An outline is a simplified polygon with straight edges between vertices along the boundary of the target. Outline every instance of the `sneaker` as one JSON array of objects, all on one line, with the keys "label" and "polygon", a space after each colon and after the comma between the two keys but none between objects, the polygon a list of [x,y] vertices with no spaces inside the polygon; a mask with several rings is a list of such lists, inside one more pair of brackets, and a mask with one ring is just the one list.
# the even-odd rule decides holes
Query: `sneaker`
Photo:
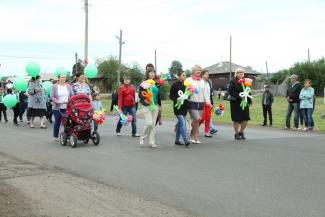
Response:
[{"label": "sneaker", "polygon": [[176,140],[175,145],[181,146],[185,145],[184,144],[178,141],[177,142]]},{"label": "sneaker", "polygon": [[300,127],[298,128],[295,129],[299,131],[303,130],[304,129]]},{"label": "sneaker", "polygon": [[286,130],[290,130],[290,127],[285,127],[282,129]]},{"label": "sneaker", "polygon": [[133,134],[132,137],[140,137],[140,135],[136,133],[137,134]]},{"label": "sneaker", "polygon": [[308,131],[309,129],[305,127],[305,128],[302,129],[302,131]]},{"label": "sneaker", "polygon": [[210,130],[210,134],[214,134],[218,132],[219,131],[215,129],[211,129],[213,130]]},{"label": "sneaker", "polygon": [[153,144],[152,143],[151,148],[157,148],[157,145],[155,144]]},{"label": "sneaker", "polygon": [[144,146],[144,137],[142,136],[140,136],[140,146]]},{"label": "sneaker", "polygon": [[115,134],[118,136],[122,136],[123,135],[119,132]]},{"label": "sneaker", "polygon": [[190,148],[191,147],[191,143],[186,143],[185,146],[185,148]]}]

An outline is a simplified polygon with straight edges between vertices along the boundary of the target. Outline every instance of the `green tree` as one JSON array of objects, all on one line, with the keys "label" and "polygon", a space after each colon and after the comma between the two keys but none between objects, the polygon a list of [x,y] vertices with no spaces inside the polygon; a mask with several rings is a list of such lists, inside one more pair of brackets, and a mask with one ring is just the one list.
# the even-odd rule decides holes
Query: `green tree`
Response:
[{"label": "green tree", "polygon": [[306,79],[310,79],[317,95],[322,95],[323,93],[323,89],[325,85],[325,58],[321,58],[321,59],[313,61],[314,62],[299,62],[294,64],[294,66],[288,69],[283,70],[279,71],[272,76],[271,80],[274,84],[278,81],[280,83],[284,81],[288,76],[294,74],[298,75],[300,81],[302,82]]},{"label": "green tree", "polygon": [[96,60],[96,64],[98,69],[98,73],[103,75],[107,80],[109,85],[108,86],[109,89],[111,90],[117,86],[117,72],[119,65],[119,63],[116,57],[110,56],[109,58],[105,59],[106,58],[101,58]]},{"label": "green tree", "polygon": [[[96,64],[98,69],[98,73],[104,76],[105,80],[106,78],[109,85],[108,84],[108,89],[111,90],[115,89],[114,90],[118,88],[117,83],[117,73],[119,66],[119,65],[118,61],[116,57],[111,56],[108,58],[101,58],[96,60]],[[128,74],[131,78],[132,82],[135,86],[139,85],[142,80],[143,80],[144,76],[143,72],[139,65],[140,64],[135,63],[131,65],[128,65],[122,64],[120,74],[121,78],[120,82],[123,82],[123,76]]]},{"label": "green tree", "polygon": [[139,64],[134,64],[132,65],[126,68],[128,69],[123,73],[123,75],[126,74],[130,76],[131,77],[131,81],[134,86],[139,86],[141,82],[142,82],[144,78],[144,74]]},{"label": "green tree", "polygon": [[182,69],[182,67],[183,67],[181,62],[177,60],[173,60],[175,61],[172,61],[171,66],[169,69],[169,72],[172,74],[177,74],[178,69]]},{"label": "green tree", "polygon": [[186,76],[189,77],[190,77],[192,72],[190,71],[192,70],[187,69],[186,71],[185,69]]}]

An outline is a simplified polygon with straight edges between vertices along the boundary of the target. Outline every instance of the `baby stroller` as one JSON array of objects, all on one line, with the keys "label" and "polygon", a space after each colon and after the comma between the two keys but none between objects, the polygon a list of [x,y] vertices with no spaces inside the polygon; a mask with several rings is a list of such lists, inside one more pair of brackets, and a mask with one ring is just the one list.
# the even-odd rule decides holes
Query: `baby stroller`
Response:
[{"label": "baby stroller", "polygon": [[100,141],[100,135],[96,132],[92,132],[93,112],[93,108],[91,103],[89,97],[83,94],[78,94],[71,97],[67,105],[66,113],[62,116],[62,124],[64,127],[64,131],[60,133],[60,142],[64,147],[67,143],[68,139],[71,147],[75,148],[77,145],[77,141],[80,140],[85,144],[89,143],[90,138],[94,144],[94,145],[98,145]]}]

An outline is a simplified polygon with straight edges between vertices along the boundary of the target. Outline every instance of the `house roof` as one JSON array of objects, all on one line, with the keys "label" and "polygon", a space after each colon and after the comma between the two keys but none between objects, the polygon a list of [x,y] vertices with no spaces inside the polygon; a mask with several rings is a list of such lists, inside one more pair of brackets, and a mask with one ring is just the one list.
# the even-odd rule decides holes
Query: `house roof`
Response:
[{"label": "house roof", "polygon": [[[224,61],[205,68],[204,69],[209,71],[209,74],[216,74],[229,73],[229,68],[230,62],[226,61]],[[244,67],[234,63],[231,64],[232,68],[232,72],[236,72],[234,71],[238,68],[243,68],[247,74],[260,75],[261,73],[252,69],[249,67]]]}]

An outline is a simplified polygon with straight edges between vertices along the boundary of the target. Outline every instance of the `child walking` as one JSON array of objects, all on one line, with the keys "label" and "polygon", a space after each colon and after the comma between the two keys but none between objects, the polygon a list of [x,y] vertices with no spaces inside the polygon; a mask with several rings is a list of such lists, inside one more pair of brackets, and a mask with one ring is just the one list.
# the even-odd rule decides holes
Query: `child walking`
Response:
[{"label": "child walking", "polygon": [[[94,111],[94,112],[101,111],[103,110],[102,101],[101,103],[100,95],[99,93],[95,93],[94,96],[94,101],[93,99],[92,103]],[[95,120],[94,123],[94,131],[97,132],[98,128],[98,124],[96,124]]]}]

